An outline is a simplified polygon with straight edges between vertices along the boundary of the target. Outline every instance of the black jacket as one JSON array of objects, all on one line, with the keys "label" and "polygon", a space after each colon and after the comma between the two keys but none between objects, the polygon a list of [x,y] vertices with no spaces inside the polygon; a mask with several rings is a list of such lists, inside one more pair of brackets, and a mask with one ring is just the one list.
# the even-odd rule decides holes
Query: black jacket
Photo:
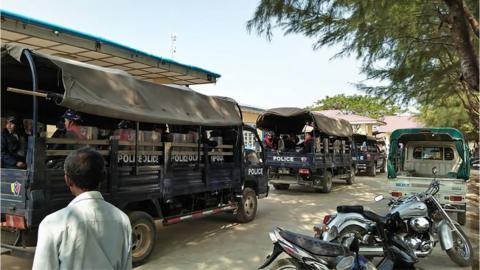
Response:
[{"label": "black jacket", "polygon": [[314,148],[314,142],[312,138],[311,140],[305,141],[304,140],[303,146],[302,153],[312,153]]},{"label": "black jacket", "polygon": [[18,153],[20,149],[21,145],[20,140],[20,136],[14,132],[13,134],[9,133],[7,129],[2,130],[1,143],[1,166],[7,168],[15,168],[18,161],[23,161],[23,157],[19,156]]}]

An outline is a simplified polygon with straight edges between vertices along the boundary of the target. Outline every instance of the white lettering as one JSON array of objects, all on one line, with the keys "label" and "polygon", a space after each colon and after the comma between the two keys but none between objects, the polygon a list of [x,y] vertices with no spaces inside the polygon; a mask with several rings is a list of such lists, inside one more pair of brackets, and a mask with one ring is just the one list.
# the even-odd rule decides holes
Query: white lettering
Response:
[{"label": "white lettering", "polygon": [[[159,157],[154,155],[138,155],[137,158],[138,163],[159,163]],[[135,157],[134,155],[120,154],[122,155],[118,155],[117,162],[130,163],[134,163],[135,161]]]},{"label": "white lettering", "polygon": [[248,175],[263,175],[263,168],[249,168],[248,171]]},{"label": "white lettering", "polygon": [[289,157],[277,156],[273,156],[273,160],[276,161],[291,162],[295,161],[294,160],[294,157]]}]

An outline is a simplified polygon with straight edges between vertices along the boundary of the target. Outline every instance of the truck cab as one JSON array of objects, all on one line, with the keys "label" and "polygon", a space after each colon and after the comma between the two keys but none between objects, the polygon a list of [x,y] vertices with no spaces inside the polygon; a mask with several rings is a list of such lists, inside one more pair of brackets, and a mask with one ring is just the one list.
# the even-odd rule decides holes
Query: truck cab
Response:
[{"label": "truck cab", "polygon": [[[468,146],[463,135],[459,130],[452,128],[421,128],[417,129],[402,129],[396,130],[392,133],[390,141],[390,151],[388,159],[388,175],[391,196],[398,197],[415,192],[421,192],[429,186],[432,179],[435,178],[440,181],[440,191],[436,196],[445,208],[445,210],[455,216],[460,224],[465,224],[466,218],[466,200],[467,184],[470,174],[470,164]],[[432,174],[435,167],[436,175]]]}]

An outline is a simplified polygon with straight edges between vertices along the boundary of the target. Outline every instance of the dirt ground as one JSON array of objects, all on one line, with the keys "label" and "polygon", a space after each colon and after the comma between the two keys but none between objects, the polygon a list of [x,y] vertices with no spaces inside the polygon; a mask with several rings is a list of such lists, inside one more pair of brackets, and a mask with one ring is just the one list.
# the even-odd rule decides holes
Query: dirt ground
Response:
[{"label": "dirt ground", "polygon": [[[377,202],[372,201],[375,195],[382,194],[386,195],[386,177],[383,173],[374,178],[368,177],[357,177],[357,184],[350,186],[345,185],[343,181],[336,181],[332,192],[328,194],[320,194],[301,187],[296,187],[283,191],[272,190],[268,198],[259,200],[259,205],[256,219],[248,224],[240,224],[233,222],[231,216],[227,214],[223,214],[199,220],[190,221],[167,227],[158,226],[158,236],[155,249],[149,261],[143,265],[136,268],[136,270],[161,269],[169,270],[184,269],[207,269],[211,270],[224,269],[257,269],[263,262],[266,256],[271,252],[272,246],[268,233],[274,226],[278,226],[301,233],[311,235],[313,225],[322,221],[324,215],[335,211],[336,206],[340,204],[362,204],[378,212],[386,211],[385,201]],[[474,252],[477,256],[477,270],[478,266],[478,172],[475,177],[477,181],[472,180],[469,184],[469,194],[468,223],[465,228],[474,246]],[[457,267],[441,249],[439,244],[428,258],[421,259],[417,269],[471,269]],[[31,268],[31,260],[14,258],[7,256],[2,256],[1,269],[26,269]]]}]

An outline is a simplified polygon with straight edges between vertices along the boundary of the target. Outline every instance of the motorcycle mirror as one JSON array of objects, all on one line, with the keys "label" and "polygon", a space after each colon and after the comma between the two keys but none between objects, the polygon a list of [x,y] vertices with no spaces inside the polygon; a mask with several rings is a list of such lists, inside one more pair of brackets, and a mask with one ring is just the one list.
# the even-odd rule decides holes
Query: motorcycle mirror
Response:
[{"label": "motorcycle mirror", "polygon": [[432,174],[435,175],[436,175],[438,171],[437,168],[438,167],[433,167],[432,170]]},{"label": "motorcycle mirror", "polygon": [[384,196],[382,195],[378,195],[374,197],[374,201],[377,202],[378,202],[384,199]]}]

